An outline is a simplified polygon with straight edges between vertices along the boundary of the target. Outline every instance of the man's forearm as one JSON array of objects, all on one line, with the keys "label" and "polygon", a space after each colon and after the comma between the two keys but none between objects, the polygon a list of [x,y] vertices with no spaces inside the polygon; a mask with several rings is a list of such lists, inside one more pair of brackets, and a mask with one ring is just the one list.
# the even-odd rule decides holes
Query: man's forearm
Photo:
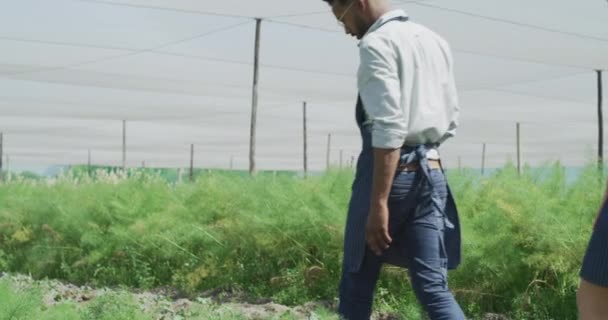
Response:
[{"label": "man's forearm", "polygon": [[384,149],[374,148],[374,165],[373,182],[371,202],[372,208],[376,206],[386,206],[399,160],[400,154],[400,149]]}]

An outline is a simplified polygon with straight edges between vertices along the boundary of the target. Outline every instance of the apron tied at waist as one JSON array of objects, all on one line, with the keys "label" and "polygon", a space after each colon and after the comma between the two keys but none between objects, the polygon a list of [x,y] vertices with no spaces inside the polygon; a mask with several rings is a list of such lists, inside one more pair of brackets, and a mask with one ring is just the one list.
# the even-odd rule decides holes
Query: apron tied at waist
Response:
[{"label": "apron tied at waist", "polygon": [[413,147],[406,146],[402,149],[406,152],[401,157],[401,162],[406,165],[418,162],[419,166],[419,170],[423,176],[423,180],[427,183],[431,193],[432,202],[435,208],[442,214],[444,222],[444,226],[449,229],[453,229],[455,228],[454,224],[450,221],[442,202],[441,198],[434,186],[431,175],[431,170],[429,166],[429,162],[428,155],[429,151],[434,150],[440,145],[437,144],[423,144]]}]

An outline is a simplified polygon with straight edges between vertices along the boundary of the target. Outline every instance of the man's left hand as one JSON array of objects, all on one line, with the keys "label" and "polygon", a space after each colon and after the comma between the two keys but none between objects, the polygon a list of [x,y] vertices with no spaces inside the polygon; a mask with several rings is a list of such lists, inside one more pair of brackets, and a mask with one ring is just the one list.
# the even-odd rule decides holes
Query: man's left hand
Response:
[{"label": "man's left hand", "polygon": [[371,250],[378,256],[382,255],[383,251],[389,248],[389,246],[392,240],[389,234],[388,223],[389,211],[387,205],[374,205],[370,210],[366,226],[366,240]]}]

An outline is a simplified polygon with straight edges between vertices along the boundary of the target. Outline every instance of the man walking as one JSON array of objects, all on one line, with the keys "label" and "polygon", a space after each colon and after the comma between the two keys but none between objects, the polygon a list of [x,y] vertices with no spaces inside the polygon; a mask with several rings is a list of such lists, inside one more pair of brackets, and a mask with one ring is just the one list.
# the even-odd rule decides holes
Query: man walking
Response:
[{"label": "man walking", "polygon": [[441,166],[438,146],[455,134],[459,109],[453,73],[452,55],[448,44],[439,36],[425,27],[411,22],[402,10],[389,10],[389,0],[323,0],[330,5],[334,14],[347,33],[359,39],[360,64],[357,77],[359,95],[357,100],[356,117],[363,141],[363,147],[357,163],[345,233],[343,270],[341,279],[339,312],[342,317],[350,320],[369,319],[375,287],[382,264],[388,263],[408,268],[416,297],[432,320],[441,319],[457,320],[464,319],[463,312],[448,289],[447,270],[455,268],[460,262],[460,230],[457,211]]}]

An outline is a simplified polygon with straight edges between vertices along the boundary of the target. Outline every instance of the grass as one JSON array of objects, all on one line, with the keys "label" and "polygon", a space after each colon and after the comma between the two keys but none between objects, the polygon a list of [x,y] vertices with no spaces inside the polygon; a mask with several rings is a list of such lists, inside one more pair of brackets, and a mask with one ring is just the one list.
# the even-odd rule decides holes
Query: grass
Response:
[{"label": "grass", "polygon": [[[266,297],[289,306],[311,301],[335,299],[340,272],[343,229],[353,172],[334,170],[325,175],[304,180],[288,175],[263,175],[253,178],[222,172],[200,173],[195,183],[169,183],[159,174],[132,172],[129,176],[99,171],[93,179],[81,174],[68,174],[54,181],[17,179],[0,186],[0,270],[30,274],[35,277],[64,279],[77,284],[112,285],[146,288],[169,285],[191,294],[213,289],[245,293],[252,297]],[[586,168],[575,182],[567,184],[564,168],[556,164],[539,171],[527,170],[521,178],[510,165],[483,179],[467,171],[450,172],[449,177],[462,217],[464,261],[460,269],[450,274],[451,287],[468,316],[475,320],[487,312],[506,314],[512,319],[576,319],[575,293],[580,265],[603,190],[603,179],[592,166]],[[377,286],[376,309],[416,319],[422,316],[410,288],[406,271],[386,267]]]}]

